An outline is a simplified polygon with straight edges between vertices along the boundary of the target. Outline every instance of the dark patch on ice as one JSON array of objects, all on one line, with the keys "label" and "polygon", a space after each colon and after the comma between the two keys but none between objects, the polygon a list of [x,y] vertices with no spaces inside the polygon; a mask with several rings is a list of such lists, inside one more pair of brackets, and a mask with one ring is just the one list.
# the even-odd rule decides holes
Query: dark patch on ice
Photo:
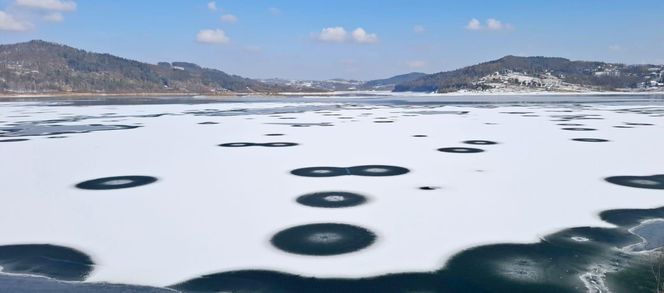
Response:
[{"label": "dark patch on ice", "polygon": [[648,123],[635,123],[628,122],[624,123],[625,125],[632,126],[654,126],[654,124]]},{"label": "dark patch on ice", "polygon": [[625,126],[619,125],[617,126],[612,126],[615,128],[619,128],[626,129],[633,128],[635,127],[629,126]]},{"label": "dark patch on ice", "polygon": [[498,144],[497,142],[485,140],[467,140],[469,141],[465,141],[462,143],[473,145],[494,145]]},{"label": "dark patch on ice", "polygon": [[4,132],[0,137],[40,136],[49,136],[65,134],[82,133],[86,133],[99,131],[122,130],[138,128],[140,126],[116,125],[104,125],[100,124],[80,125],[46,125],[24,124],[16,125],[9,128],[0,128],[0,133]]},{"label": "dark patch on ice", "polygon": [[322,122],[324,123],[267,123],[265,124],[278,125],[284,125],[294,127],[310,127],[315,126],[324,127],[335,126],[331,123],[327,122]]},{"label": "dark patch on ice", "polygon": [[146,185],[156,182],[158,179],[154,177],[148,176],[135,176],[120,176],[100,178],[86,181],[80,183],[75,186],[80,189],[91,190],[108,190],[130,188]]},{"label": "dark patch on ice", "polygon": [[574,138],[573,141],[584,142],[609,142],[609,140],[596,138]]},{"label": "dark patch on ice", "polygon": [[307,168],[302,168],[291,171],[291,174],[298,176],[309,177],[333,177],[338,176],[349,175],[347,168],[333,167],[309,167]]},{"label": "dark patch on ice", "polygon": [[23,244],[19,245],[12,245],[0,246],[0,264],[3,273],[24,274],[43,276],[65,281],[83,281],[94,268],[94,264],[91,258],[87,255],[77,250],[65,247],[46,244]]},{"label": "dark patch on ice", "polygon": [[367,201],[366,197],[355,193],[345,192],[319,192],[303,195],[297,198],[297,202],[303,205],[314,207],[327,208],[340,208],[351,207],[363,204]]},{"label": "dark patch on ice", "polygon": [[563,126],[584,126],[584,124],[576,123],[560,123],[556,125]]},{"label": "dark patch on ice", "polygon": [[563,130],[572,131],[596,131],[596,129],[590,128],[575,127],[572,127],[568,128],[562,128]]},{"label": "dark patch on ice", "polygon": [[654,175],[650,176],[615,176],[606,178],[605,180],[611,183],[623,186],[638,188],[651,189],[664,189],[664,175]]},{"label": "dark patch on ice", "polygon": [[420,138],[424,138],[429,136],[426,135],[413,135],[413,137]]},{"label": "dark patch on ice", "polygon": [[282,231],[272,237],[271,242],[275,247],[287,252],[297,254],[317,256],[328,256],[348,253],[360,250],[369,246],[374,242],[376,238],[375,234],[368,230],[360,227],[346,224],[330,223],[319,223],[293,227]]},{"label": "dark patch on ice", "polygon": [[406,168],[396,166],[380,165],[362,165],[364,166],[344,167],[312,167],[302,168],[291,171],[291,174],[298,176],[309,177],[332,177],[348,175],[367,176],[373,177],[392,176],[403,175],[410,171]]},{"label": "dark patch on ice", "polygon": [[365,165],[363,166],[359,166],[349,167],[348,170],[351,175],[379,177],[384,176],[393,176],[402,175],[407,173],[410,171],[406,168],[396,166],[378,165]]},{"label": "dark patch on ice", "polygon": [[440,187],[434,186],[423,186],[418,188],[421,190],[427,191],[431,191],[440,189]]},{"label": "dark patch on ice", "polygon": [[450,147],[446,148],[441,148],[437,150],[441,152],[454,153],[479,153],[484,152],[484,150],[475,148],[457,147]]},{"label": "dark patch on ice", "polygon": [[283,136],[286,134],[280,134],[274,133],[272,134],[265,134],[265,136],[273,136],[271,137],[278,136]]},{"label": "dark patch on ice", "polygon": [[2,139],[4,140],[0,140],[0,143],[5,143],[18,142],[29,141],[29,139]]},{"label": "dark patch on ice", "polygon": [[233,147],[231,148],[240,147],[250,147],[254,146],[269,147],[290,147],[299,145],[297,143],[287,142],[280,142],[260,143],[238,142],[235,143],[227,143],[221,144],[218,146],[223,147]]},{"label": "dark patch on ice", "polygon": [[202,122],[197,124],[201,125],[215,125],[220,123],[217,122]]},{"label": "dark patch on ice", "polygon": [[522,115],[535,113],[533,112],[525,112],[513,111],[510,111],[506,112],[499,112],[503,114]]}]

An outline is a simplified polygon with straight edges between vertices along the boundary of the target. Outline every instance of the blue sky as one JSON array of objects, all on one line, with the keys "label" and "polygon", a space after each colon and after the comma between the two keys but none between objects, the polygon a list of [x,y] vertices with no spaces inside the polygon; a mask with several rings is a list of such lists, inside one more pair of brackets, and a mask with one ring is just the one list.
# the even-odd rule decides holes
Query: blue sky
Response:
[{"label": "blue sky", "polygon": [[219,0],[213,5],[207,0],[0,0],[0,43],[13,43],[37,39],[57,42],[92,51],[108,53],[127,58],[154,63],[161,61],[188,61],[227,72],[254,78],[276,77],[306,79],[348,78],[363,79],[381,78],[412,71],[435,72],[452,69],[498,58],[508,54],[517,55],[559,56],[571,59],[631,63],[664,63],[664,0],[613,0],[501,1],[401,0],[282,0]]}]

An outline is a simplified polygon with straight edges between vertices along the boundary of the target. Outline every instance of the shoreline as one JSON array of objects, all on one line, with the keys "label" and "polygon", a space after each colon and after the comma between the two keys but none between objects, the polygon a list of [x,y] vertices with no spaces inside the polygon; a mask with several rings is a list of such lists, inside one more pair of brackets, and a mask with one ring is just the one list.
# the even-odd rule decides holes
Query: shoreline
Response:
[{"label": "shoreline", "polygon": [[340,91],[336,92],[294,92],[272,93],[235,93],[213,94],[187,93],[87,93],[51,93],[29,94],[0,94],[0,100],[7,99],[62,98],[119,98],[134,97],[149,98],[172,97],[211,98],[228,98],[254,96],[269,97],[365,97],[379,97],[400,96],[423,97],[490,97],[494,96],[498,97],[507,96],[664,96],[664,91],[650,92],[629,92],[609,91],[587,92],[546,92],[542,91],[524,92],[461,92],[439,93],[407,92],[373,91]]}]

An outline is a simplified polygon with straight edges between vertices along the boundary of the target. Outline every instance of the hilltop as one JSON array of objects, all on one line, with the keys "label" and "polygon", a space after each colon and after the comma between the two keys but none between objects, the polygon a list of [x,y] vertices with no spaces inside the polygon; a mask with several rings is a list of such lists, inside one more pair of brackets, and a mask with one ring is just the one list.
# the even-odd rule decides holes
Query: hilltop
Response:
[{"label": "hilltop", "polygon": [[147,93],[220,94],[233,92],[242,93],[266,93],[295,90],[286,86],[272,85],[235,75],[231,75],[219,70],[206,68],[188,62],[161,62],[156,65],[127,59],[107,54],[93,53],[59,44],[36,40],[30,42],[7,45],[0,45],[0,92],[9,93],[75,93],[79,92],[90,93]]}]

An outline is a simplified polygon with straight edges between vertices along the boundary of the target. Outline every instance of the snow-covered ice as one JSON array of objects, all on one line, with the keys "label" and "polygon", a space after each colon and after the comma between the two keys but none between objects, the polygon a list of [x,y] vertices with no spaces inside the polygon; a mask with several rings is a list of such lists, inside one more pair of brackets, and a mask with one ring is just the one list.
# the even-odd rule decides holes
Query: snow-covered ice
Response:
[{"label": "snow-covered ice", "polygon": [[[0,131],[0,139],[25,138],[29,141],[0,143],[1,184],[0,245],[46,243],[75,248],[90,255],[97,265],[88,280],[160,286],[170,285],[205,274],[242,269],[266,269],[317,277],[362,277],[397,272],[422,272],[440,269],[450,256],[479,244],[537,242],[541,236],[569,227],[584,226],[610,227],[597,216],[603,210],[622,208],[652,208],[662,206],[662,190],[631,188],[608,183],[603,179],[612,176],[647,176],[664,173],[663,105],[543,104],[500,105],[356,105],[351,102],[312,103],[332,110],[289,112],[290,103],[223,103],[213,104],[62,106],[15,103],[0,103],[0,129],[28,123],[40,125],[121,125],[141,127],[66,134],[56,140],[47,136],[12,136],[12,131]],[[360,251],[334,256],[301,256],[281,251],[269,244],[272,236],[287,228],[314,223],[342,223],[362,227],[376,234],[376,243]],[[291,175],[292,170],[315,166],[345,167],[367,165],[403,166],[411,172],[397,176],[375,177],[367,176],[305,177]],[[367,203],[349,208],[322,209],[305,206],[295,202],[300,195],[325,191],[343,191],[366,195]],[[133,188],[109,190],[86,190],[74,188],[77,183],[99,178],[127,175],[155,176],[158,182]],[[596,119],[573,120],[596,131],[564,131],[560,115],[598,115]],[[293,142],[299,145],[284,147],[218,147],[222,144],[236,142]],[[499,144],[471,146],[485,151],[480,153],[446,153],[437,149],[469,147],[468,140],[488,140]],[[204,115],[209,112],[243,110],[248,113],[226,116]],[[285,109],[279,116],[251,111],[271,108]],[[420,111],[456,111],[468,114],[414,114]],[[600,138],[610,142],[596,143],[572,141],[576,138]],[[645,123],[654,125],[615,128],[626,123]],[[79,120],[51,122],[47,120],[86,116]],[[539,279],[537,271],[515,277]],[[374,123],[377,117],[387,118],[395,123]],[[652,110],[654,114],[644,114],[624,109]],[[423,186],[436,186],[440,189],[419,190]],[[381,173],[386,169],[374,168],[372,172]],[[265,134],[285,134],[274,138]],[[341,116],[326,116],[331,111]]]}]

